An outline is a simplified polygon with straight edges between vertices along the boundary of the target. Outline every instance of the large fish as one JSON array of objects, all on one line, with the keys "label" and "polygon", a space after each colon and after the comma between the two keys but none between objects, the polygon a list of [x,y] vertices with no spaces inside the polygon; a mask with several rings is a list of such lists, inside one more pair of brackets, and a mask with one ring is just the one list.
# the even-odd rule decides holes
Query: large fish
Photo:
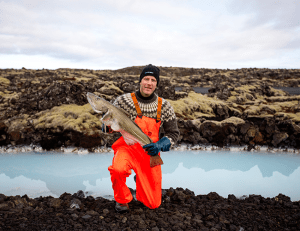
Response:
[{"label": "large fish", "polygon": [[[109,102],[100,97],[99,97],[92,93],[88,92],[87,94],[87,98],[94,111],[98,113],[104,114],[102,118],[99,120],[107,126],[110,126],[112,130],[116,131],[121,133],[125,141],[128,145],[132,145],[138,142],[142,146],[153,142],[140,128],[136,123],[129,118],[129,114],[124,110],[120,108],[115,106]],[[163,164],[163,162],[159,155],[155,156],[150,156],[150,167],[152,167]]]}]

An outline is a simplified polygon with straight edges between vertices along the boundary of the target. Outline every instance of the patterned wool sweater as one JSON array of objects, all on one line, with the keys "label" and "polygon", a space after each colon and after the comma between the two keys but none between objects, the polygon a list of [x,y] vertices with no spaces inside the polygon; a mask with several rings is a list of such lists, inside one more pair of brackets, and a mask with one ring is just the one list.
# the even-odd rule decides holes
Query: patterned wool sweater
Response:
[{"label": "patterned wool sweater", "polygon": [[[177,142],[179,135],[179,131],[177,123],[176,116],[174,110],[169,102],[162,98],[161,116],[160,139],[164,136],[168,137],[171,141],[172,146]],[[155,93],[148,97],[147,98],[142,96],[138,90],[135,94],[141,110],[143,115],[147,117],[156,119],[157,115],[158,97]],[[137,115],[136,109],[130,93],[127,93],[116,98],[113,104],[116,106],[121,108],[128,112],[131,116],[131,119],[134,121]]]}]

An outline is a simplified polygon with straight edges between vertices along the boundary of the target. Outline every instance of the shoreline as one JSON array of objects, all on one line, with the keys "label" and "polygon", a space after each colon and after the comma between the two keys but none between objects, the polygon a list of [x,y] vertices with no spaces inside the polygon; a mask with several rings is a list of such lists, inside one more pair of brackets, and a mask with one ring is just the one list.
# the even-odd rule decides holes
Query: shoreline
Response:
[{"label": "shoreline", "polygon": [[[300,154],[300,149],[290,148],[277,148],[265,146],[261,146],[257,145],[249,151],[247,146],[239,146],[221,147],[210,145],[200,145],[182,144],[171,148],[171,151],[225,151],[238,152],[261,153],[277,153],[296,154]],[[47,150],[38,145],[16,145],[14,146],[10,145],[7,146],[0,146],[0,154],[11,153],[22,153],[33,152],[40,153],[49,152],[68,153],[72,153],[81,155],[88,154],[97,153],[101,153],[114,152],[109,146],[108,148],[104,146],[93,148],[92,150],[84,148],[69,146],[71,147],[62,147],[57,149],[53,149]]]}]

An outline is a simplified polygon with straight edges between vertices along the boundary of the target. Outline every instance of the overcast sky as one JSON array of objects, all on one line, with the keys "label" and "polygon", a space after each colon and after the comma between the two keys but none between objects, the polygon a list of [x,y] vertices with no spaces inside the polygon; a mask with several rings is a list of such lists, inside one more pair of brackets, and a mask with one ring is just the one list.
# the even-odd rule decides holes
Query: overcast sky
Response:
[{"label": "overcast sky", "polygon": [[299,68],[300,60],[300,0],[125,0],[0,0],[0,68],[56,69],[61,68],[108,69],[117,69],[132,66],[142,66],[150,63],[159,66],[206,68],[247,68],[252,67],[265,68]]}]

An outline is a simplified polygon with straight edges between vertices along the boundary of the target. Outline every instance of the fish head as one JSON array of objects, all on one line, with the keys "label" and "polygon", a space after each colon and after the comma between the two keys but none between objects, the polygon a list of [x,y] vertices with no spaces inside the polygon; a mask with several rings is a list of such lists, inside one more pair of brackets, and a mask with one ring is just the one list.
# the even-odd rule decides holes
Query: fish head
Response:
[{"label": "fish head", "polygon": [[106,101],[103,99],[92,93],[88,92],[87,95],[88,102],[89,102],[95,112],[102,114],[106,113],[108,110],[107,101]]}]

